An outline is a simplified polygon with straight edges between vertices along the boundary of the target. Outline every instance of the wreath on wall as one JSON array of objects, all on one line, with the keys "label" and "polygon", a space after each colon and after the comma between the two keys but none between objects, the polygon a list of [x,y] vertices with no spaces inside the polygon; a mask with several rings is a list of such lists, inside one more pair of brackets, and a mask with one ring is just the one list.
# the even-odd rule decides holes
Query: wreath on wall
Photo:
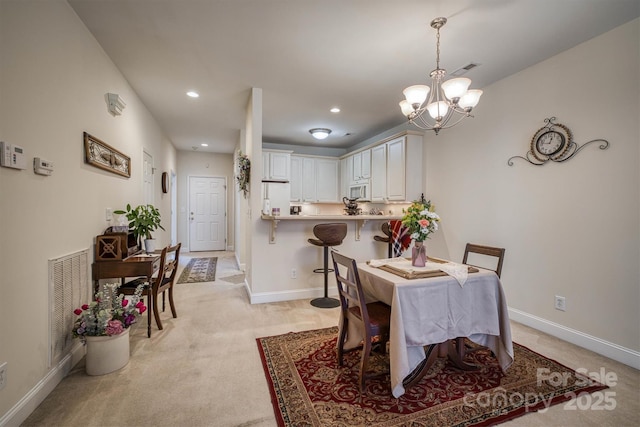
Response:
[{"label": "wreath on wall", "polygon": [[244,154],[240,151],[237,159],[238,163],[238,174],[236,178],[239,185],[239,189],[243,192],[245,199],[249,191],[250,172],[251,164],[248,156]]}]

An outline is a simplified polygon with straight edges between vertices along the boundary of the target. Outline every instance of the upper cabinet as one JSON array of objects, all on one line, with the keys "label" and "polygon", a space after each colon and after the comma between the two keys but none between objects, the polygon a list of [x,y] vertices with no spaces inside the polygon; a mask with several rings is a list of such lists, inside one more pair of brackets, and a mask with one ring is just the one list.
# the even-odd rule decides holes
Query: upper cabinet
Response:
[{"label": "upper cabinet", "polygon": [[372,150],[369,149],[356,153],[350,156],[352,165],[352,174],[351,183],[360,183],[364,181],[369,180],[371,176],[371,151]]},{"label": "upper cabinet", "polygon": [[263,166],[263,173],[262,180],[289,181],[291,175],[290,171],[291,155],[290,151],[263,150],[262,154]]},{"label": "upper cabinet", "polygon": [[339,201],[339,160],[334,158],[297,155],[291,155],[291,202],[330,203],[334,203]]},{"label": "upper cabinet", "polygon": [[291,155],[290,160],[290,200],[293,202],[303,202],[302,191],[302,174],[303,160],[301,156],[295,155]]},{"label": "upper cabinet", "polygon": [[419,199],[424,190],[423,157],[423,140],[421,135],[407,134],[387,141],[376,146],[371,149],[372,155],[371,202],[411,201]]}]

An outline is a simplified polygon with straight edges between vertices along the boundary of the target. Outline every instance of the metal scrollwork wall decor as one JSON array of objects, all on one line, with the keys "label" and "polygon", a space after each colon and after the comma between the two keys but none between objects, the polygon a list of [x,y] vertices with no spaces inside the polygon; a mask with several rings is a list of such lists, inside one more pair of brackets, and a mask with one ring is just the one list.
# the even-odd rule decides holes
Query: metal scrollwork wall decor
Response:
[{"label": "metal scrollwork wall decor", "polygon": [[129,178],[131,174],[130,158],[102,141],[92,136],[86,132],[84,134],[85,162],[104,170]]},{"label": "metal scrollwork wall decor", "polygon": [[594,139],[579,146],[573,139],[572,134],[568,127],[559,123],[555,123],[556,117],[545,118],[545,125],[536,132],[531,139],[530,150],[526,153],[526,157],[520,156],[513,156],[509,158],[507,164],[513,167],[513,159],[520,158],[536,166],[540,166],[550,161],[559,163],[568,160],[574,156],[583,148],[591,143],[600,142],[599,148],[602,150],[609,148],[609,142],[603,139]]},{"label": "metal scrollwork wall decor", "polygon": [[251,163],[247,155],[245,155],[240,151],[237,159],[238,165],[238,174],[236,178],[240,189],[243,193],[245,198],[246,198],[249,191],[250,171]]}]

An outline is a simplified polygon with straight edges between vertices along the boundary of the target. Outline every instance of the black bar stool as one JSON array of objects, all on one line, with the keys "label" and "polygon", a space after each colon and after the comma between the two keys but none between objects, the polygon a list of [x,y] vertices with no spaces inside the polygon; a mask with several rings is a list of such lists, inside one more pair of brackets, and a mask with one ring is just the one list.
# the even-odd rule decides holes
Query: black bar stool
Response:
[{"label": "black bar stool", "polygon": [[375,241],[387,243],[388,247],[388,258],[392,258],[392,241],[391,234],[390,225],[388,221],[382,223],[381,227],[382,233],[383,231],[384,236],[379,236],[377,235],[373,237]]},{"label": "black bar stool", "polygon": [[347,223],[327,223],[314,225],[313,232],[317,239],[308,239],[308,242],[317,246],[323,247],[324,253],[324,264],[323,268],[313,269],[314,273],[324,273],[324,297],[313,299],[310,305],[321,308],[330,308],[337,307],[341,304],[338,299],[328,297],[328,274],[335,270],[328,268],[328,248],[335,246],[340,245],[347,233]]}]

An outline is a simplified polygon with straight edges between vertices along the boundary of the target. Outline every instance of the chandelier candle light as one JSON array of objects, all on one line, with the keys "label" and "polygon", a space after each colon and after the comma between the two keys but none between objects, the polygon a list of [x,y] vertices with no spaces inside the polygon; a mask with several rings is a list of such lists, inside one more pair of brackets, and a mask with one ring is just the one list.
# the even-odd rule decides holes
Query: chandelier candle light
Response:
[{"label": "chandelier candle light", "polygon": [[[437,135],[441,129],[449,128],[457,124],[465,117],[472,117],[471,110],[477,105],[483,90],[468,90],[472,80],[460,77],[444,81],[446,70],[440,68],[440,28],[446,24],[447,19],[442,16],[431,21],[431,27],[436,29],[437,48],[436,53],[436,68],[429,74],[432,80],[431,87],[424,85],[414,85],[406,88],[403,92],[406,99],[399,103],[402,113],[408,118],[409,122],[422,129],[429,130],[434,130]],[[426,111],[435,123],[432,123],[426,115]],[[457,120],[452,120],[455,114]]]}]

